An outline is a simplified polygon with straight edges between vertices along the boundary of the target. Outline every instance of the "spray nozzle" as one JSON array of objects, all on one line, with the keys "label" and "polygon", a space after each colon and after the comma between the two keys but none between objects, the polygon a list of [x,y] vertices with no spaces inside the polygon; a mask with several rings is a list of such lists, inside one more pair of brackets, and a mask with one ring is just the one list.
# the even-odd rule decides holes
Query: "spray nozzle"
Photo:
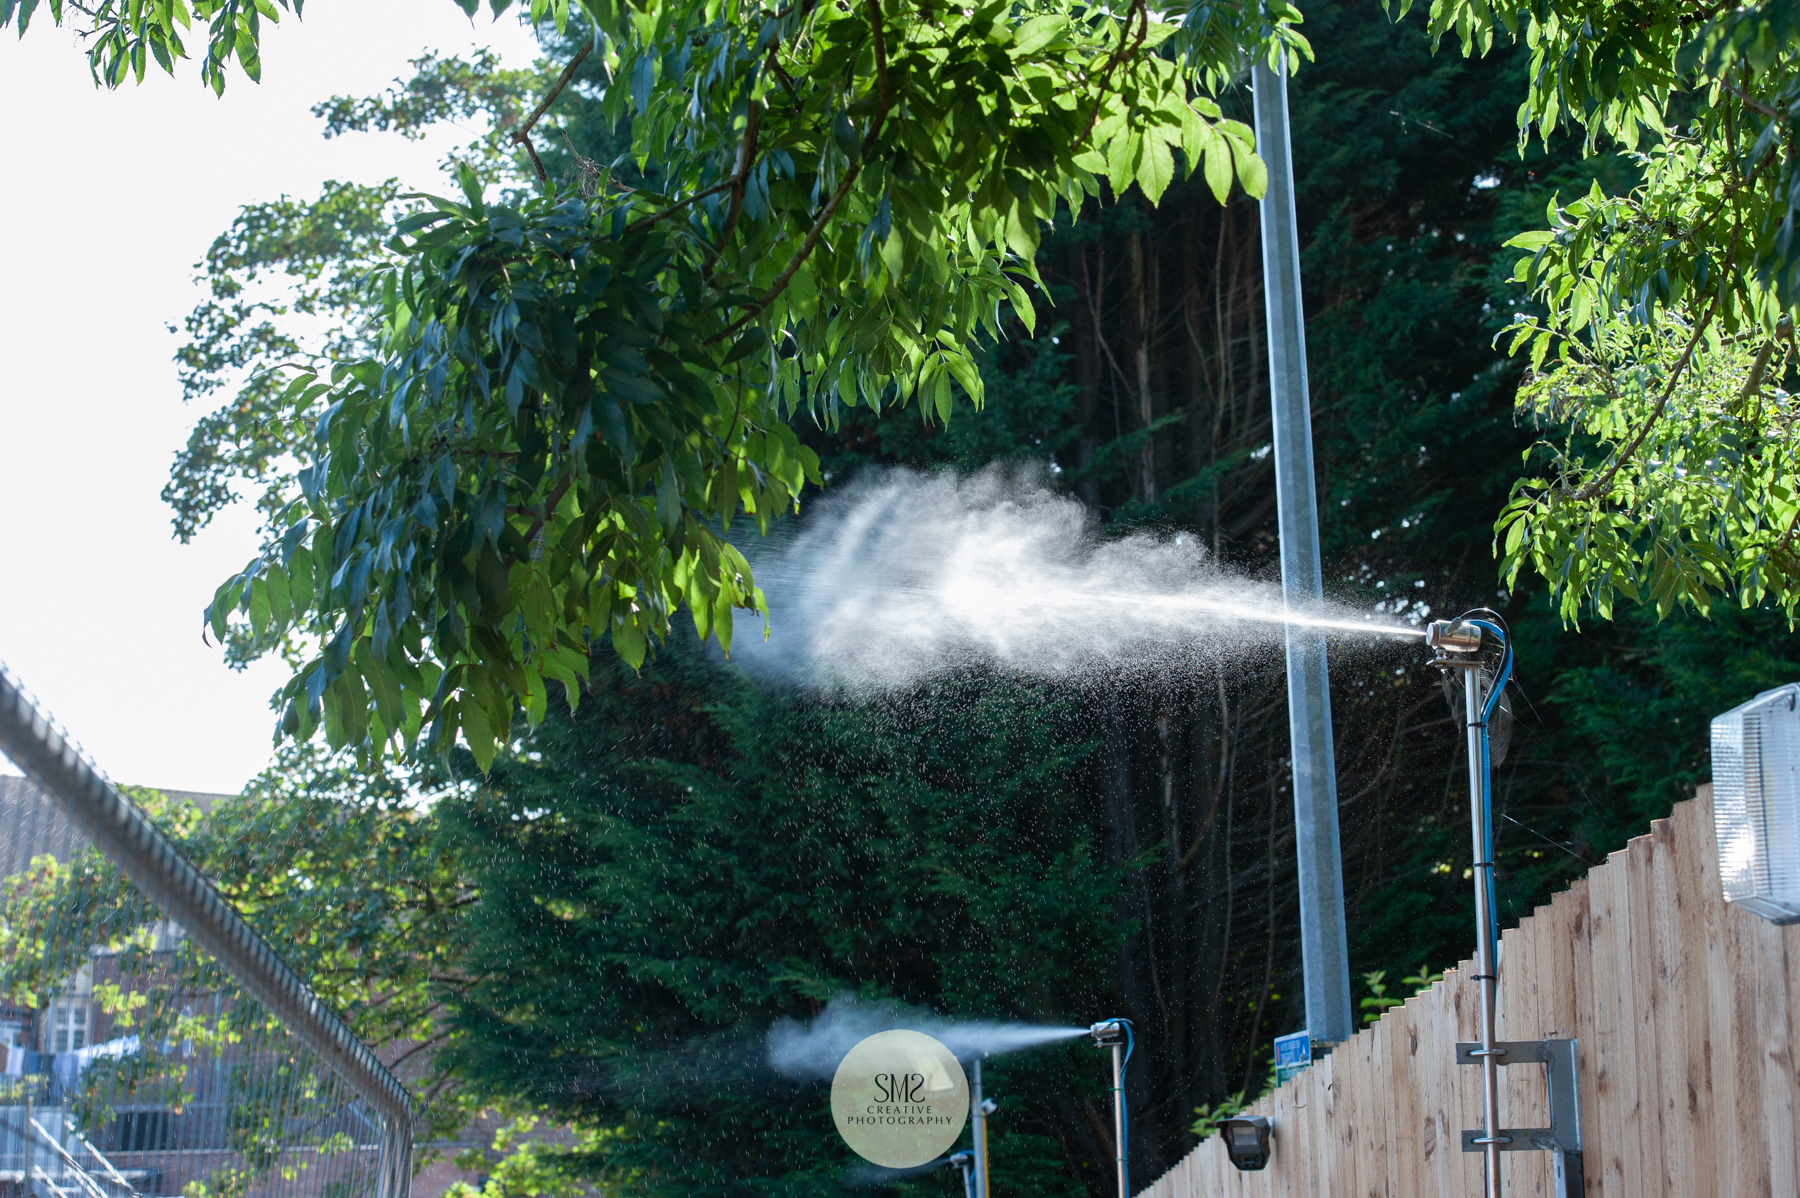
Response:
[{"label": "spray nozzle", "polygon": [[1122,1020],[1115,1018],[1094,1023],[1088,1029],[1094,1040],[1096,1047],[1107,1047],[1125,1042],[1125,1031]]},{"label": "spray nozzle", "polygon": [[1441,653],[1460,654],[1473,654],[1481,649],[1483,630],[1470,621],[1460,619],[1453,621],[1434,621],[1428,626],[1426,640],[1429,647]]}]

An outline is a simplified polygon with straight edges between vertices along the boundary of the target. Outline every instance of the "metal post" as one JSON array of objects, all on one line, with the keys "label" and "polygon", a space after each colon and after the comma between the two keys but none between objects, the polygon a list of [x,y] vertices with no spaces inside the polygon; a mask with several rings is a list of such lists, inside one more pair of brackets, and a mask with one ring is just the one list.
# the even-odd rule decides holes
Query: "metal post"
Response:
[{"label": "metal post", "polygon": [[1122,1045],[1116,1041],[1111,1045],[1115,1134],[1115,1149],[1118,1191],[1118,1198],[1129,1198],[1127,1164],[1126,1128],[1124,1112]]},{"label": "metal post", "polygon": [[21,1132],[23,1148],[23,1166],[22,1193],[28,1198],[36,1193],[36,1187],[33,1177],[34,1167],[34,1153],[32,1133],[32,1126],[34,1117],[33,1106],[32,1083],[28,1077],[23,1081],[24,1095],[24,1122]]},{"label": "metal post", "polygon": [[975,1198],[989,1198],[989,1178],[986,1127],[986,1107],[982,1086],[981,1058],[977,1055],[973,1064],[971,1107],[973,1113],[972,1132],[973,1141]]},{"label": "metal post", "polygon": [[[1258,61],[1253,69],[1254,111],[1257,150],[1268,169],[1268,186],[1261,203],[1261,235],[1273,419],[1273,447],[1284,601],[1288,610],[1305,613],[1323,610],[1323,597],[1291,151],[1288,126],[1286,76]],[[1326,647],[1323,632],[1289,625],[1286,631],[1288,699],[1296,828],[1301,946],[1307,1028],[1315,1041],[1330,1044],[1347,1040],[1354,1032],[1350,987]]]},{"label": "metal post", "polygon": [[1496,978],[1487,874],[1493,867],[1486,854],[1486,797],[1482,765],[1483,711],[1478,661],[1463,666],[1470,778],[1477,943],[1477,969],[1475,977],[1479,984],[1479,1010],[1484,1121],[1482,1143],[1485,1167],[1485,1193],[1488,1198],[1500,1197],[1500,1155],[1502,1139],[1498,1117],[1498,1052],[1495,1035]]},{"label": "metal post", "polygon": [[947,1158],[960,1172],[964,1190],[964,1198],[975,1198],[975,1191],[973,1177],[973,1152],[965,1153],[959,1152]]}]

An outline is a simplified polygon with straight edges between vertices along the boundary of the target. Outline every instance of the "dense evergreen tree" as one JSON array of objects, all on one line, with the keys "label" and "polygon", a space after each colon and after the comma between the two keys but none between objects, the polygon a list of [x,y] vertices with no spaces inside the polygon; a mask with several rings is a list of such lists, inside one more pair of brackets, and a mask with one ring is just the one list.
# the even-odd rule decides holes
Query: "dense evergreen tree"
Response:
[{"label": "dense evergreen tree", "polygon": [[[1079,767],[1093,749],[1071,725],[1074,704],[1005,681],[942,686],[893,707],[824,706],[752,687],[704,663],[693,646],[669,649],[638,676],[619,668],[573,718],[555,717],[466,800],[439,806],[443,834],[481,894],[466,940],[480,979],[457,994],[452,1047],[442,1063],[492,1100],[530,1103],[562,1118],[615,1129],[594,1148],[592,1165],[633,1192],[652,1194],[811,1194],[836,1186],[853,1159],[830,1123],[825,1078],[784,1078],[769,1068],[765,1035],[779,1018],[811,1019],[832,999],[888,1000],[939,1011],[1057,1023],[1086,1022],[1103,1001],[1121,930],[1110,918],[1120,879],[1102,865]],[[1103,1160],[1086,1118],[1103,1104],[1100,1064],[1090,1048],[1002,1060],[988,1073],[1006,1111],[993,1140],[1008,1192],[1042,1195],[1080,1192],[1064,1162]]]}]

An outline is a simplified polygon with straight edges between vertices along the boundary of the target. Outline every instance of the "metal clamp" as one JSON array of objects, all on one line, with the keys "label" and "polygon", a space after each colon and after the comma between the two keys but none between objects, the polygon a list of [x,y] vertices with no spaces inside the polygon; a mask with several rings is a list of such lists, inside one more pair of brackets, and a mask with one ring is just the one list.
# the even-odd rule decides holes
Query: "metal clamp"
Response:
[{"label": "metal clamp", "polygon": [[[1578,1078],[1578,1041],[1574,1038],[1496,1042],[1492,1053],[1498,1065],[1545,1064],[1550,1128],[1504,1129],[1495,1137],[1502,1151],[1549,1151],[1555,1155],[1555,1193],[1558,1198],[1579,1198],[1583,1195],[1582,1156]],[[1479,1042],[1457,1042],[1456,1063],[1477,1066],[1487,1054]],[[1460,1134],[1463,1152],[1482,1152],[1488,1141],[1482,1130],[1465,1130]]]}]

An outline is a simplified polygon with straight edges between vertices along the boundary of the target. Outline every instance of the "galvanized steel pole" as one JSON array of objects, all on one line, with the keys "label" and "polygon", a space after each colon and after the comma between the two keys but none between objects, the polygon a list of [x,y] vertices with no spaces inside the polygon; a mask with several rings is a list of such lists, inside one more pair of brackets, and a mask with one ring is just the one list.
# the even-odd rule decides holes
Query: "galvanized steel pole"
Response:
[{"label": "galvanized steel pole", "polygon": [[[1309,613],[1323,609],[1323,597],[1298,246],[1285,76],[1258,60],[1253,69],[1256,144],[1268,171],[1268,186],[1261,203],[1261,235],[1273,419],[1273,445],[1284,601],[1289,611]],[[1286,632],[1287,679],[1298,868],[1300,930],[1307,1028],[1313,1041],[1337,1044],[1353,1033],[1326,648],[1324,632],[1289,625]]]}]

